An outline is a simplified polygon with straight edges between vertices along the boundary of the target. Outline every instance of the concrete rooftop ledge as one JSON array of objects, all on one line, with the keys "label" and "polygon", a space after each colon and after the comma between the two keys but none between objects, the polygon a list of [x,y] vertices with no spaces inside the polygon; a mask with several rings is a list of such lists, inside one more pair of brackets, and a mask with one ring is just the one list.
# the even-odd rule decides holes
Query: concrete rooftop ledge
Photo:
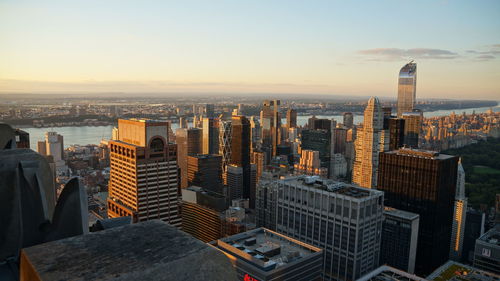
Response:
[{"label": "concrete rooftop ledge", "polygon": [[219,251],[163,222],[155,220],[110,229],[33,246],[22,250],[20,274],[21,280],[147,280],[236,280],[236,273],[227,257]]}]

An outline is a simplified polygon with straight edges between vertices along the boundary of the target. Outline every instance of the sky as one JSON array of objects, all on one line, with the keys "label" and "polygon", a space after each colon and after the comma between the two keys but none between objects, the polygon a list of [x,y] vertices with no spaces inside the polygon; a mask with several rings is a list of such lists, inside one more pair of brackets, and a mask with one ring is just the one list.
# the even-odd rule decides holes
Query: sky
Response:
[{"label": "sky", "polygon": [[500,1],[467,0],[431,1],[419,0],[337,1],[209,0],[192,1],[144,0],[31,0],[0,0],[0,93],[89,93],[112,92],[143,93],[204,93],[217,94],[288,93],[369,96],[396,96],[398,70],[412,58],[417,64],[417,98],[481,99],[500,99]]}]

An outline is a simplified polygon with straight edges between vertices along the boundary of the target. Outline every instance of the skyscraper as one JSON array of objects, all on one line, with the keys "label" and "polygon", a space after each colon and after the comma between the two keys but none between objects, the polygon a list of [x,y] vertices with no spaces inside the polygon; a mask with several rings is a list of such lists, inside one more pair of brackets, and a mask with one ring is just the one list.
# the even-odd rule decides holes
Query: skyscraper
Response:
[{"label": "skyscraper", "polygon": [[156,219],[160,219],[180,228],[181,222],[178,212],[178,183],[177,148],[176,144],[169,143],[168,133],[170,124],[166,122],[143,119],[118,119],[119,139],[109,141],[111,167],[109,184],[108,211],[108,216],[112,218],[126,216],[131,216],[134,222]]},{"label": "skyscraper", "polygon": [[242,116],[233,116],[231,121],[232,127],[231,152],[230,164],[237,166],[242,168],[243,175],[243,198],[249,198],[251,208],[253,208],[255,199],[255,195],[250,193],[252,189],[250,154],[250,122],[246,117]]},{"label": "skyscraper", "polygon": [[453,210],[456,188],[458,157],[442,154],[436,152],[410,149],[400,149],[400,150],[381,153],[378,178],[378,189],[385,192],[385,205],[394,208],[419,214],[420,218],[419,234],[417,246],[417,256],[415,269],[418,276],[427,275],[448,260],[452,230]]},{"label": "skyscraper", "polygon": [[461,261],[463,249],[465,229],[466,219],[467,203],[467,199],[465,196],[465,173],[460,160],[458,164],[457,177],[457,181],[455,199],[453,220],[452,229],[451,241],[450,248],[450,259],[457,261]]},{"label": "skyscraper", "polygon": [[232,126],[231,121],[225,120],[220,120],[219,125],[219,150],[218,154],[222,156],[222,164],[221,162],[223,177],[223,184],[227,184],[226,178],[227,166],[230,164],[231,156]]},{"label": "skyscraper", "polygon": [[280,100],[265,100],[263,103],[262,110],[260,114],[260,119],[262,131],[261,138],[262,136],[262,144],[263,148],[268,154],[268,160],[272,157],[276,156],[277,145],[280,144],[281,139],[280,132],[281,123],[280,106]]},{"label": "skyscraper", "polygon": [[215,193],[222,194],[222,172],[221,161],[222,157],[219,155],[215,155],[199,154],[197,155],[187,156],[187,174],[188,186],[198,186],[204,189]]},{"label": "skyscraper", "polygon": [[214,108],[214,104],[205,104],[204,113],[205,117],[210,118],[214,118],[215,116]]},{"label": "skyscraper", "polygon": [[388,150],[388,137],[383,129],[383,113],[378,98],[372,97],[368,102],[368,104],[364,112],[364,118],[363,127],[358,128],[355,143],[355,158],[352,179],[353,183],[366,188],[377,188],[377,172],[379,160],[379,153]]},{"label": "skyscraper", "polygon": [[198,154],[202,152],[202,130],[198,128],[180,128],[176,130],[177,155],[178,165],[180,169],[180,180],[181,178],[180,187],[184,188],[188,187],[188,168],[187,159],[188,155],[194,155]]},{"label": "skyscraper", "polygon": [[297,127],[297,112],[295,109],[289,108],[291,109],[288,109],[286,114],[287,122],[287,129],[293,128]]},{"label": "skyscraper", "polygon": [[382,230],[382,238],[380,254],[380,264],[385,264],[413,274],[414,272],[417,248],[417,244],[419,224],[419,215],[417,214],[388,207],[384,207],[384,220]]},{"label": "skyscraper", "polygon": [[208,118],[203,118],[203,145],[202,154],[217,154],[219,149],[219,124],[218,120],[214,118],[210,118],[206,117]]},{"label": "skyscraper", "polygon": [[401,118],[403,113],[408,112],[412,112],[414,108],[416,97],[416,77],[417,65],[412,61],[402,67],[399,74],[398,87],[397,117]]},{"label": "skyscraper", "polygon": [[329,171],[331,156],[331,149],[332,151],[331,142],[332,138],[331,137],[331,131],[327,130],[303,130],[301,134],[301,150],[310,150],[319,152],[319,155],[321,167],[325,168]]},{"label": "skyscraper", "polygon": [[344,127],[348,128],[352,128],[354,124],[353,121],[353,114],[350,112],[347,112],[343,113],[343,123]]},{"label": "skyscraper", "polygon": [[389,133],[389,150],[396,150],[403,146],[404,142],[404,138],[405,134],[404,135],[405,127],[405,119],[401,118],[392,117],[390,118],[384,119],[384,121],[387,125],[387,129]]},{"label": "skyscraper", "polygon": [[404,140],[403,142],[406,147],[414,148],[418,148],[419,142],[419,136],[422,125],[423,115],[422,111],[418,109],[415,109],[411,112],[404,112],[401,117],[405,120],[404,125]]},{"label": "skyscraper", "polygon": [[260,179],[258,190],[257,211],[257,225],[272,229],[280,233],[325,250],[324,265],[324,280],[355,280],[379,266],[380,245],[383,215],[383,192],[375,190],[366,189],[335,181],[304,176],[281,179]]},{"label": "skyscraper", "polygon": [[55,132],[45,132],[45,141],[39,141],[37,144],[38,153],[47,156],[52,156],[54,161],[56,170],[59,172],[64,172],[67,168],[64,159],[64,149],[63,136],[58,134]]}]

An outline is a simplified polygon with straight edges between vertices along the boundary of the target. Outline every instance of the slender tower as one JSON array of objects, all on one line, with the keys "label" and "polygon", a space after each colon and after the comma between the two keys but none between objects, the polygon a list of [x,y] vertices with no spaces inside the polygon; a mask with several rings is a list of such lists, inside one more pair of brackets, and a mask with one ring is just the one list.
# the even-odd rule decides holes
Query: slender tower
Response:
[{"label": "slender tower", "polygon": [[355,159],[353,173],[353,183],[366,188],[376,188],[377,182],[377,173],[379,153],[388,150],[388,137],[383,129],[383,112],[377,97],[371,97],[364,112],[364,118],[363,127],[358,128],[355,143]]},{"label": "slender tower", "polygon": [[412,61],[402,67],[399,74],[398,85],[398,92],[397,117],[401,118],[404,112],[412,112],[414,108],[416,97],[416,77],[417,65]]},{"label": "slender tower", "polygon": [[467,205],[467,197],[465,197],[465,173],[460,159],[458,164],[457,173],[456,193],[455,196],[454,211],[452,229],[451,241],[450,246],[450,260],[461,261],[464,236]]}]

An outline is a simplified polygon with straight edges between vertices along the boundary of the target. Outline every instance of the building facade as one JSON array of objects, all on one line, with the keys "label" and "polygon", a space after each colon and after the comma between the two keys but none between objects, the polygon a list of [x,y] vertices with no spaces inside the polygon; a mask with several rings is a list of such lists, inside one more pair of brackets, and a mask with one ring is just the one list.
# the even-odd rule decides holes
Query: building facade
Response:
[{"label": "building facade", "polygon": [[401,118],[403,113],[408,112],[412,112],[414,108],[416,97],[416,77],[417,65],[412,61],[402,67],[399,73],[398,86],[397,112],[397,117]]},{"label": "building facade", "polygon": [[355,280],[379,266],[380,247],[383,216],[383,192],[357,187],[343,183],[316,177],[299,176],[282,179],[262,179],[258,185],[257,216],[257,226],[264,226],[291,237],[325,250],[324,263],[324,280]]},{"label": "building facade", "polygon": [[449,254],[452,229],[453,209],[455,198],[457,173],[458,157],[442,154],[436,152],[410,149],[400,149],[400,150],[381,153],[378,178],[378,189],[385,192],[385,205],[391,207],[405,211],[416,213],[420,215],[420,220],[415,271],[417,275],[424,276],[430,273],[442,264],[448,260]]},{"label": "building facade", "polygon": [[159,219],[180,228],[181,224],[178,208],[178,181],[177,146],[169,142],[168,133],[170,124],[166,122],[143,119],[118,119],[119,139],[109,141],[110,155],[110,166],[109,195],[107,200],[108,208],[108,217],[112,218],[125,216],[129,216],[136,222],[154,219]]}]

